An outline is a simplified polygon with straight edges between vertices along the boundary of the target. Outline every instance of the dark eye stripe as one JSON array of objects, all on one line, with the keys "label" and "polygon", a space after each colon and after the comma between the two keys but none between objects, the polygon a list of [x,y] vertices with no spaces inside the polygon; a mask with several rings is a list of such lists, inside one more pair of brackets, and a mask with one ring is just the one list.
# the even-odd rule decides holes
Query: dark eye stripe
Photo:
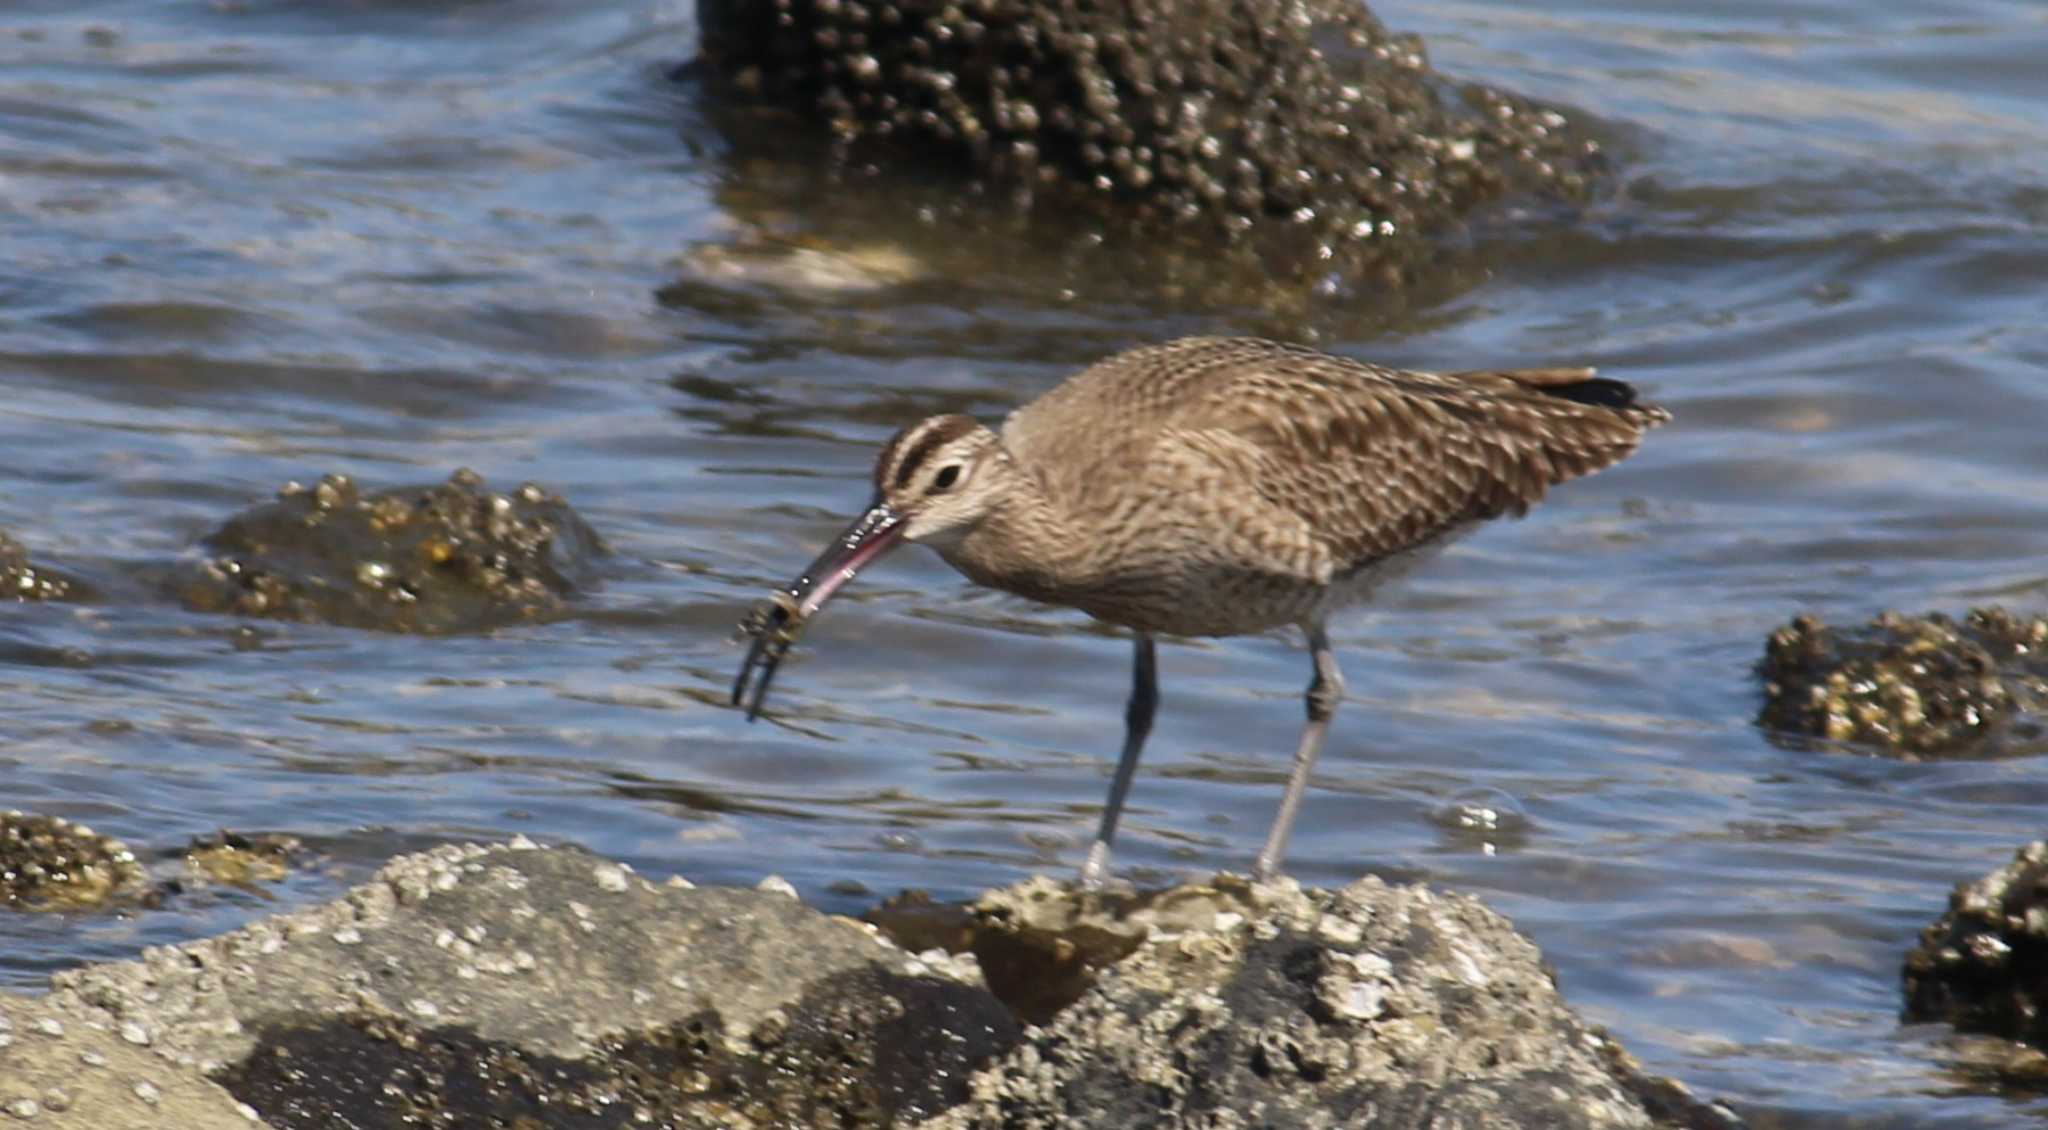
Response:
[{"label": "dark eye stripe", "polygon": [[900,490],[906,486],[918,468],[945,440],[943,429],[933,428],[920,438],[902,457],[893,476],[893,489]]},{"label": "dark eye stripe", "polygon": [[[884,452],[877,466],[878,489],[883,468],[892,466],[889,490],[899,491],[905,487],[922,464],[939,448],[973,431],[978,425],[973,419],[965,416],[952,415],[932,418],[901,433]],[[900,456],[894,454],[894,448],[908,444]]]}]

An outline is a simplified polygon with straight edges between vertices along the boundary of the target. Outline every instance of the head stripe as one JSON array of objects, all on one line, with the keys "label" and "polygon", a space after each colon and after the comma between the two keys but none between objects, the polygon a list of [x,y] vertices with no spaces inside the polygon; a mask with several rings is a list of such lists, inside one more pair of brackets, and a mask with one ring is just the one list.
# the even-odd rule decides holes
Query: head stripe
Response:
[{"label": "head stripe", "polygon": [[884,449],[878,458],[875,469],[875,484],[878,495],[905,487],[918,468],[940,448],[970,433],[980,425],[971,418],[961,415],[944,415],[930,418],[903,429]]}]

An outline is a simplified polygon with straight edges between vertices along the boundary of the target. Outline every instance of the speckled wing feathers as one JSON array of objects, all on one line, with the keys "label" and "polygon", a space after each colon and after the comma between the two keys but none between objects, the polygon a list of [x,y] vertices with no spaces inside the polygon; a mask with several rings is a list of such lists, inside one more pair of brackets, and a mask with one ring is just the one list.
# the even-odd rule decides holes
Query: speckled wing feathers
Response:
[{"label": "speckled wing feathers", "polygon": [[1197,512],[1162,522],[1155,495],[1150,520],[1164,527],[1201,527],[1213,553],[1236,557],[1244,567],[1319,583],[1423,545],[1474,521],[1525,512],[1552,485],[1608,466],[1633,451],[1643,431],[1667,418],[1663,410],[1633,403],[1631,389],[1576,368],[1434,374],[1393,370],[1258,339],[1185,339],[1116,355],[1084,371],[1010,417],[1003,440],[1071,513],[1109,514],[1137,476],[1180,493],[1175,506]]}]

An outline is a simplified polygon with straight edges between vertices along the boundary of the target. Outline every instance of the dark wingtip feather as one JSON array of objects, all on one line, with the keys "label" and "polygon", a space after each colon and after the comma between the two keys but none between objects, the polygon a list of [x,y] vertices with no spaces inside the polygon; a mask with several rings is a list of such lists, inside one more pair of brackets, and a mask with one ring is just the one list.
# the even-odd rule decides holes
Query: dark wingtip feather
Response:
[{"label": "dark wingtip feather", "polygon": [[1592,377],[1567,383],[1537,386],[1543,394],[1582,404],[1617,410],[1625,410],[1636,406],[1637,392],[1633,386],[1625,382],[1607,378]]},{"label": "dark wingtip feather", "polygon": [[1637,390],[1627,382],[1599,377],[1592,367],[1550,367],[1468,371],[1447,374],[1452,377],[1480,381],[1511,381],[1529,391],[1588,406],[1607,409],[1653,424],[1669,417],[1662,409],[1638,400]]}]

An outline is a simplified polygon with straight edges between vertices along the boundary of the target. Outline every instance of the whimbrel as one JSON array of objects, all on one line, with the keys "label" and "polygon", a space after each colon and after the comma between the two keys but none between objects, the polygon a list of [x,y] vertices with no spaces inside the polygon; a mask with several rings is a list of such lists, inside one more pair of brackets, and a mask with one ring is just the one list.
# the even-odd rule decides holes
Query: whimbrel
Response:
[{"label": "whimbrel", "polygon": [[1358,602],[1480,520],[1525,513],[1554,484],[1597,471],[1626,457],[1669,413],[1637,400],[1632,386],[1576,368],[1434,373],[1398,370],[1258,339],[1190,338],[1129,350],[1098,362],[1011,414],[997,432],[962,414],[933,416],[899,431],[875,461],[873,503],[795,581],[758,605],[740,627],[752,641],[734,686],[733,701],[755,719],[778,665],[809,618],[861,569],[904,541],[923,543],[974,582],[1083,612],[1134,632],[1135,657],[1124,744],[1080,881],[1097,887],[1107,875],[1111,843],[1157,704],[1155,636],[1231,636],[1298,624],[1306,636],[1315,671],[1306,693],[1307,717],[1276,818],[1254,867],[1259,878],[1275,875],[1343,684],[1324,626],[1334,610]]}]

